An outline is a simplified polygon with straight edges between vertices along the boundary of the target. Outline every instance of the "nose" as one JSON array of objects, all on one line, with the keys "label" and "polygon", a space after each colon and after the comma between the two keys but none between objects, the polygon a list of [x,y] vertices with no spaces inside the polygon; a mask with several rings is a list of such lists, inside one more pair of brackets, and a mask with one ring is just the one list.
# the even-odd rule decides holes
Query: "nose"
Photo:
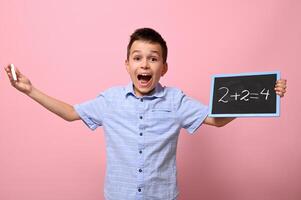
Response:
[{"label": "nose", "polygon": [[148,69],[149,67],[149,62],[148,64],[147,59],[143,59],[140,66],[142,69]]}]

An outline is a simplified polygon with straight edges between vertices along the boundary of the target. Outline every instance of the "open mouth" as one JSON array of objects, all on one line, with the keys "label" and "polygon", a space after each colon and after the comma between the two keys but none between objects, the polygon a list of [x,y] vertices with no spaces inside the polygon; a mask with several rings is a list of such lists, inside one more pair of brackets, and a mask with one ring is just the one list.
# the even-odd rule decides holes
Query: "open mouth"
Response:
[{"label": "open mouth", "polygon": [[141,86],[148,86],[148,83],[149,85],[151,78],[152,80],[152,75],[150,74],[138,74],[137,76],[138,82],[139,82]]}]

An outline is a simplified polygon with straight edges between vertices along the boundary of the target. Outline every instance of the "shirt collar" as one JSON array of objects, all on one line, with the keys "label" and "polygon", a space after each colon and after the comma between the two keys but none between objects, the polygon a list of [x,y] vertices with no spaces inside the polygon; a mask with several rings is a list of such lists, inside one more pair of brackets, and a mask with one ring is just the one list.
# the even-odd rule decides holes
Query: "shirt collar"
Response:
[{"label": "shirt collar", "polygon": [[[165,91],[163,86],[159,83],[158,82],[155,88],[151,93],[151,94],[144,96],[145,97],[163,97],[164,95],[164,91]],[[131,81],[125,88],[125,96],[128,96],[130,94],[134,96],[136,96],[134,92],[134,89],[133,84]]]}]

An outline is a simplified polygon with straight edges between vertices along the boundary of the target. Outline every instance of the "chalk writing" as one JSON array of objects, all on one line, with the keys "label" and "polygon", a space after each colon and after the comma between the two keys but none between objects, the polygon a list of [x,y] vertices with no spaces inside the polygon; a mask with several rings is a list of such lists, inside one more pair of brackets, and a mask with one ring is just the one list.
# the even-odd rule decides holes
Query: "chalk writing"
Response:
[{"label": "chalk writing", "polygon": [[269,89],[264,88],[259,92],[261,93],[252,92],[251,91],[246,89],[241,91],[233,91],[233,93],[230,92],[229,88],[225,87],[221,87],[217,89],[223,92],[223,93],[222,97],[217,101],[223,103],[228,103],[230,99],[231,100],[238,101],[243,101],[247,102],[253,100],[259,100],[260,98],[264,98],[265,101],[267,101],[270,95],[270,93]]}]

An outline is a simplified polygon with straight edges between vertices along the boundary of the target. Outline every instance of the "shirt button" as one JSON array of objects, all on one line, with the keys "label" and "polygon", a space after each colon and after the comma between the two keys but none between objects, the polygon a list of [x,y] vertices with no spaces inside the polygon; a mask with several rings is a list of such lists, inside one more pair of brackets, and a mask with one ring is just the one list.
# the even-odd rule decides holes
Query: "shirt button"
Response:
[{"label": "shirt button", "polygon": [[139,153],[142,154],[142,151],[140,149]]},{"label": "shirt button", "polygon": [[138,188],[138,192],[141,192],[141,188]]},{"label": "shirt button", "polygon": [[142,171],[142,169],[139,169],[140,174]]},{"label": "shirt button", "polygon": [[143,99],[141,97],[140,101],[143,102]]},{"label": "shirt button", "polygon": [[138,118],[143,119],[143,117],[141,116]]},{"label": "shirt button", "polygon": [[144,134],[141,132],[140,135],[141,136]]}]

